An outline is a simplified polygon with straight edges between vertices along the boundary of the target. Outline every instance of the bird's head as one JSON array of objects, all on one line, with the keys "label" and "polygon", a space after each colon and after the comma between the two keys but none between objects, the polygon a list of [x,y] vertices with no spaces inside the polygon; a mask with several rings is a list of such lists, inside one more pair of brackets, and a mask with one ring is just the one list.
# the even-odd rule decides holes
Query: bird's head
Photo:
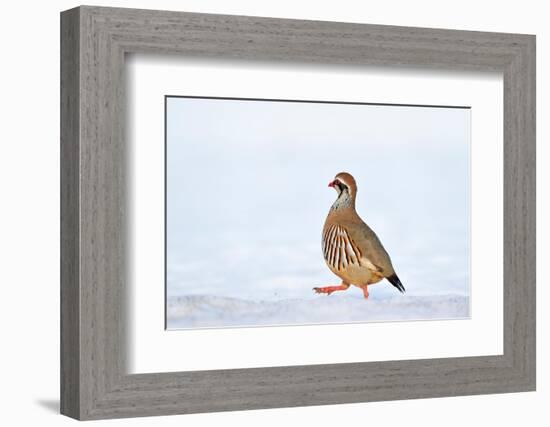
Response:
[{"label": "bird's head", "polygon": [[349,196],[354,199],[357,191],[357,187],[356,182],[352,175],[346,172],[341,172],[336,175],[333,181],[332,181],[327,185],[333,188],[338,192],[338,197],[343,196]]}]

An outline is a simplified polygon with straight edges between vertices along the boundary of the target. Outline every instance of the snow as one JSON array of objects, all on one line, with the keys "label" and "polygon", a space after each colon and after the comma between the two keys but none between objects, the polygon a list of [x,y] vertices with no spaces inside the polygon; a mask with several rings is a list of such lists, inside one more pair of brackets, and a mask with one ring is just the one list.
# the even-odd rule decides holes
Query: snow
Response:
[{"label": "snow", "polygon": [[168,329],[253,326],[265,326],[318,324],[364,322],[456,319],[469,318],[469,298],[461,295],[417,296],[398,295],[390,297],[370,298],[366,300],[359,296],[335,294],[329,296],[316,295],[308,299],[261,300],[257,301],[227,297],[204,295],[170,297],[167,302],[167,311]]}]

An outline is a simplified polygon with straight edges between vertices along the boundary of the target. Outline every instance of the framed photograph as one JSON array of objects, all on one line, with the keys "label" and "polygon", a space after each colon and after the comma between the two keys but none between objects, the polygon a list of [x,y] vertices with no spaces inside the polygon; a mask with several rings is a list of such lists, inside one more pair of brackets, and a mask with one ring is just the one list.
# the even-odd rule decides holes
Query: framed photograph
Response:
[{"label": "framed photograph", "polygon": [[344,403],[535,390],[535,36],[525,35],[81,6],[61,13],[61,413],[81,420]]},{"label": "framed photograph", "polygon": [[[438,319],[469,318],[469,186],[470,108],[460,106],[388,105],[311,101],[181,97],[166,96],[166,284],[168,329]],[[358,214],[365,211],[384,233],[381,237]],[[412,282],[407,291],[396,271],[404,270]],[[336,293],[347,294],[329,299],[316,296]],[[362,177],[367,187],[359,192],[360,181],[353,176]],[[326,195],[327,184],[336,191]],[[331,282],[330,271],[338,282]],[[425,268],[417,265],[422,258]]]}]

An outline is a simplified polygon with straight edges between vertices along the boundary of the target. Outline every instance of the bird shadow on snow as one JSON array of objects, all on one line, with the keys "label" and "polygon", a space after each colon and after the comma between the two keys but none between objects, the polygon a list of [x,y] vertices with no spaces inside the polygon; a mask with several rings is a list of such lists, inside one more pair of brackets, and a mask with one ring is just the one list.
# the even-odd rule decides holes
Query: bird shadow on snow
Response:
[{"label": "bird shadow on snow", "polygon": [[360,297],[339,295],[325,296],[309,299],[262,300],[256,301],[219,296],[205,295],[171,296],[167,301],[167,329],[269,326],[371,322],[462,319],[469,318],[469,296],[453,295],[419,296],[400,295],[389,297],[372,297],[367,300]]}]

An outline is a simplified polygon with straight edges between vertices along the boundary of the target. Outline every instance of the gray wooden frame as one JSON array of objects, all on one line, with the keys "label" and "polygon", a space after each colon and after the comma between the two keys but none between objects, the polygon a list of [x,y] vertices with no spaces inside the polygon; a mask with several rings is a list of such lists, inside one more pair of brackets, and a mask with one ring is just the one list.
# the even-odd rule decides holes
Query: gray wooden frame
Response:
[{"label": "gray wooden frame", "polygon": [[[61,13],[61,413],[79,419],[93,419],[300,406],[535,390],[535,36],[525,35],[262,18],[82,6]],[[504,355],[492,356],[205,371],[143,374],[126,374],[125,286],[126,282],[126,178],[124,124],[124,57],[129,52],[167,53],[199,57],[236,58],[349,65],[380,65],[425,67],[455,70],[490,70],[504,73]]]}]

